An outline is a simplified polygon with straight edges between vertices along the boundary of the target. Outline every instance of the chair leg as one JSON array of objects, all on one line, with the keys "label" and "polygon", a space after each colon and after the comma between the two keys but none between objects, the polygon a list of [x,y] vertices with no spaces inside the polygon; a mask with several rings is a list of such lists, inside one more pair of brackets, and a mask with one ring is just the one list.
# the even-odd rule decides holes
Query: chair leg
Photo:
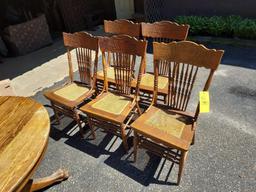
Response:
[{"label": "chair leg", "polygon": [[168,98],[167,95],[164,95],[164,101],[166,105],[168,101],[167,98]]},{"label": "chair leg", "polygon": [[79,131],[82,138],[84,138],[84,132],[82,127],[80,118],[78,113],[75,108],[74,113],[74,118],[77,123],[79,127]]},{"label": "chair leg", "polygon": [[195,132],[192,139],[191,145],[194,145],[195,141]]},{"label": "chair leg", "polygon": [[134,153],[133,151],[134,155],[134,162],[136,162],[137,158],[138,143],[138,135],[136,131],[134,131],[134,138],[133,143],[134,147],[133,145],[134,149]]},{"label": "chair leg", "polygon": [[142,113],[140,108],[138,102],[136,102],[136,106],[138,110],[139,115],[143,114]]},{"label": "chair leg", "polygon": [[88,117],[88,122],[91,132],[93,139],[96,139],[96,137],[94,129],[93,124],[90,117]]},{"label": "chair leg", "polygon": [[55,108],[54,104],[51,102],[51,105],[54,112],[55,119],[57,122],[57,124],[60,124],[60,120],[59,115],[56,109]]},{"label": "chair leg", "polygon": [[184,169],[184,165],[186,160],[188,151],[181,151],[181,157],[179,165],[179,170],[178,174],[177,185],[179,185],[181,180],[182,174]]},{"label": "chair leg", "polygon": [[127,136],[126,138],[125,129],[125,124],[121,124],[121,135],[124,147],[126,152],[128,151]]}]

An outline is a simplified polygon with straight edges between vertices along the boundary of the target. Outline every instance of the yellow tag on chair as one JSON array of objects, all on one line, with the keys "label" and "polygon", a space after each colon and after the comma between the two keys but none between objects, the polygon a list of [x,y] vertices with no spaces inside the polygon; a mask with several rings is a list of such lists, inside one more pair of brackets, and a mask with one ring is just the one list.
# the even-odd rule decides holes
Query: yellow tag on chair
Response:
[{"label": "yellow tag on chair", "polygon": [[207,91],[200,91],[199,97],[200,101],[200,113],[208,113],[210,110],[210,101],[209,92]]}]

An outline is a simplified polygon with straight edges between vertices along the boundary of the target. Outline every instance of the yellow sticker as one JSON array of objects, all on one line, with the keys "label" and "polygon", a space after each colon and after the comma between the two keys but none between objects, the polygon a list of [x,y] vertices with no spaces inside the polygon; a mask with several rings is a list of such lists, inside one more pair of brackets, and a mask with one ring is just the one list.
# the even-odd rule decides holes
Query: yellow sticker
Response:
[{"label": "yellow sticker", "polygon": [[199,97],[200,101],[200,113],[208,113],[210,110],[210,101],[209,92],[207,91],[200,91]]}]

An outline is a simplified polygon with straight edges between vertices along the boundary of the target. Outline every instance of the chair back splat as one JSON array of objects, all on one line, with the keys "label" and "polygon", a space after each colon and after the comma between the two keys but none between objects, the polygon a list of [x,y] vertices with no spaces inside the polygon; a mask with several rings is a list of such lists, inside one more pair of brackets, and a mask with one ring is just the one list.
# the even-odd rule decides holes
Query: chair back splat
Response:
[{"label": "chair back splat", "polygon": [[135,23],[131,21],[123,19],[118,19],[120,20],[109,21],[111,20],[104,20],[104,30],[106,33],[115,34],[121,34],[128,35],[134,37],[139,38],[141,33],[141,26],[139,23]]},{"label": "chair back splat", "polygon": [[[193,42],[187,41],[180,42],[172,42],[167,44],[154,42],[153,44],[154,56],[155,84],[154,82],[154,96],[153,103],[157,105],[158,75],[163,74],[163,73],[168,76],[168,91],[167,102],[164,104],[174,110],[186,111],[190,98],[197,75],[200,68],[205,68],[209,70],[209,74],[203,88],[204,91],[207,91],[210,85],[212,77],[220,62],[224,52],[223,50],[208,49],[202,45],[197,44]],[[198,114],[198,110],[197,108],[196,117],[197,118]]]},{"label": "chair back splat", "polygon": [[[138,75],[138,79],[137,84],[140,83],[141,75],[144,65],[141,64],[145,61],[144,60],[147,42],[145,41],[138,40],[132,37],[125,35],[121,35],[117,36],[109,37],[104,37],[100,38],[99,42],[100,48],[102,52],[103,63],[105,82],[106,82],[104,86],[106,91],[108,90],[107,75],[106,66],[112,66],[114,69],[115,80],[116,86],[116,91],[121,94],[130,95],[131,93],[131,83],[134,76],[136,57],[140,57],[140,67]],[[138,90],[138,85],[137,88]]]},{"label": "chair back splat", "polygon": [[94,37],[90,34],[85,32],[78,32],[73,34],[67,33],[63,33],[64,43],[64,44],[67,48],[68,61],[69,65],[69,73],[71,81],[72,83],[74,80],[73,72],[72,57],[71,50],[75,49],[76,59],[77,59],[78,69],[80,77],[80,81],[83,83],[87,84],[89,87],[94,88],[96,84],[96,76],[98,60],[98,38]]}]

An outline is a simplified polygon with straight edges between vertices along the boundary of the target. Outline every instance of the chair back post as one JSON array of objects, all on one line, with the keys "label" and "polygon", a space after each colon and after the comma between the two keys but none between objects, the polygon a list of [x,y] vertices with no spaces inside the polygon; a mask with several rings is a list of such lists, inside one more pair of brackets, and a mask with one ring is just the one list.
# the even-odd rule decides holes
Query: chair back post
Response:
[{"label": "chair back post", "polygon": [[[93,78],[92,87],[92,88],[96,90],[97,84],[97,78],[98,64],[98,54],[99,46],[97,51],[95,51],[95,53],[94,66],[93,71],[93,75],[92,80]],[[98,40],[98,38],[96,39]],[[97,42],[98,45],[98,41]]]},{"label": "chair back post", "polygon": [[73,48],[69,46],[69,42],[71,39],[72,38],[70,33],[63,32],[63,38],[64,46],[66,47],[67,51],[68,64],[69,68],[69,75],[70,81],[71,83],[75,80],[74,79],[73,72],[74,74],[72,60],[71,51]]},{"label": "chair back post", "polygon": [[67,47],[67,55],[68,59],[69,73],[70,80],[71,84],[74,80],[73,72],[74,74],[73,70],[73,66],[72,61],[71,54],[70,50],[71,52],[71,48]]},{"label": "chair back post", "polygon": [[[185,111],[188,105],[193,87],[199,68],[203,67],[210,70],[209,74],[205,83],[203,90],[207,91],[210,85],[215,71],[220,63],[222,57],[225,51],[222,50],[208,49],[204,46],[188,41],[183,41],[181,42],[172,42],[167,44],[154,42],[153,44],[154,56],[154,62],[155,78],[154,93],[154,104],[157,104],[157,96],[158,84],[157,86],[160,65],[166,66],[165,69],[168,68],[168,96],[166,105],[171,108],[176,110]],[[199,103],[195,113],[195,121],[198,117],[199,111]]]},{"label": "chair back post", "polygon": [[103,71],[104,81],[103,88],[102,92],[108,92],[108,85],[107,72],[107,68],[110,64],[110,52],[107,52],[108,56],[107,57],[107,61],[106,58],[106,54],[105,52],[101,50],[102,52],[102,57]]},{"label": "chair back post", "polygon": [[159,71],[159,67],[158,62],[155,61],[155,58],[153,62],[154,66],[153,64],[154,68],[154,88],[153,97],[151,105],[153,105],[157,104],[158,90],[158,81]]},{"label": "chair back post", "polygon": [[[206,82],[204,87],[203,91],[208,91],[211,83],[212,81],[212,80],[215,70],[211,70]],[[200,103],[199,101],[196,109],[195,115],[194,118],[196,122],[197,120],[200,112],[199,108],[200,110]]]},{"label": "chair back post", "polygon": [[139,98],[140,86],[142,75],[143,74],[145,73],[146,63],[146,53],[147,41],[145,41],[146,45],[145,43],[145,51],[143,55],[140,57],[142,57],[141,60],[138,74],[137,78],[136,91],[136,95],[135,93],[136,98],[135,99]]}]

